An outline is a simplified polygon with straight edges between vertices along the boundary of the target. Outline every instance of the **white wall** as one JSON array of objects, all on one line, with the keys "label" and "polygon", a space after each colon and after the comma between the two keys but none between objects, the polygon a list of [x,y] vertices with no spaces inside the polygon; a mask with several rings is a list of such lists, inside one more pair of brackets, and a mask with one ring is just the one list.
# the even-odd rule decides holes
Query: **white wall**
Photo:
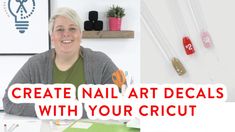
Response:
[{"label": "white wall", "polygon": [[2,106],[2,97],[4,96],[5,90],[12,79],[16,73],[23,65],[28,59],[31,56],[0,56],[0,109]]},{"label": "white wall", "polygon": [[[0,54],[8,54],[6,53],[12,54],[16,53],[20,54],[37,53],[43,52],[49,48],[48,39],[48,25],[47,27],[48,19],[48,1],[44,1],[36,2],[35,10],[32,15],[28,18],[23,20],[29,21],[28,29],[21,35],[18,30],[16,30],[15,22],[15,18],[19,21],[22,20],[20,17],[21,13],[14,13],[16,17],[15,17],[8,11],[8,0],[0,0],[0,21],[1,19],[0,30],[1,39],[0,46]],[[2,98],[9,83],[13,77],[20,68],[26,61],[30,56],[0,56],[0,109],[2,106]],[[11,1],[10,7],[13,12],[17,10],[19,6],[16,1]],[[28,13],[32,12],[32,1],[28,1],[29,4],[24,5]],[[23,14],[23,16],[28,16],[29,14]]]},{"label": "white wall", "polygon": [[223,83],[227,86],[228,90],[228,101],[235,101],[235,92],[234,88],[235,84],[234,77],[235,79],[235,62],[233,58],[235,55],[234,48],[235,50],[235,42],[234,38],[235,30],[235,20],[234,16],[235,8],[234,9],[235,1],[233,0],[200,0],[204,13],[207,23],[209,31],[210,32],[215,45],[214,49],[205,49],[199,41],[195,27],[187,9],[184,4],[185,0],[179,0],[182,7],[183,7],[185,18],[193,40],[196,51],[196,54],[193,56],[189,56],[185,55],[182,46],[179,42],[174,22],[173,22],[166,4],[166,0],[144,0],[149,7],[155,18],[159,23],[163,31],[167,37],[172,43],[172,46],[178,54],[185,66],[188,72],[186,76],[180,77],[178,76],[172,67],[165,59],[159,48],[155,44],[149,33],[141,22],[141,30],[142,28],[141,37],[141,82],[168,83],[190,82],[195,83]]},{"label": "white wall", "polygon": [[52,0],[51,7],[52,5],[52,12],[59,7],[69,7],[75,9],[78,13],[83,21],[88,20],[88,12],[92,10],[98,11],[99,15],[98,19],[104,21],[104,30],[108,30],[107,22],[108,22],[106,15],[107,10],[114,4],[125,8],[126,14],[123,18],[122,25],[122,30],[132,30],[136,33],[134,39],[83,39],[81,46],[92,48],[90,49],[101,51],[107,54],[115,63],[122,70],[126,71],[133,76],[135,82],[140,82],[140,5],[139,0],[76,0],[78,1],[72,0]]}]

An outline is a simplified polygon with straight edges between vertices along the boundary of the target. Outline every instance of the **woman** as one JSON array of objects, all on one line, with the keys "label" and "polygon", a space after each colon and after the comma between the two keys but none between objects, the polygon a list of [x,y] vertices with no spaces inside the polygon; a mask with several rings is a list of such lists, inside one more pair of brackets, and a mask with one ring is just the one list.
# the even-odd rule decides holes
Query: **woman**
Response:
[{"label": "woman", "polygon": [[[81,84],[109,84],[113,83],[112,78],[112,73],[118,69],[112,61],[108,56],[101,52],[95,52],[90,49],[81,47],[80,45],[82,36],[82,33],[80,25],[80,20],[78,14],[74,10],[67,8],[59,8],[51,18],[49,25],[49,30],[51,38],[51,41],[55,48],[40,54],[34,56],[30,58],[18,72],[10,83],[9,86],[16,83],[33,83],[31,84],[40,83],[46,84],[59,83],[72,83],[77,87]],[[15,104],[9,100],[7,93],[7,89],[3,99],[4,109],[6,113],[24,116],[36,116],[34,108],[34,104]]]}]

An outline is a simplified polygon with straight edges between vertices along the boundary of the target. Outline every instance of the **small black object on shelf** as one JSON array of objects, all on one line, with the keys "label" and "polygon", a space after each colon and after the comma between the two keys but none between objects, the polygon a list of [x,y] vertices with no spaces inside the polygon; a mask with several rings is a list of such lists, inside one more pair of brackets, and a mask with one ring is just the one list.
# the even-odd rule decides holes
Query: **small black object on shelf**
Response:
[{"label": "small black object on shelf", "polygon": [[85,21],[84,24],[84,30],[89,31],[96,30],[94,31],[99,31],[103,30],[103,21],[98,20],[98,12],[96,11],[89,11],[89,17],[88,15],[89,20]]},{"label": "small black object on shelf", "polygon": [[96,22],[98,19],[98,12],[96,11],[90,11],[89,14],[89,20],[93,22]]},{"label": "small black object on shelf", "polygon": [[93,30],[93,23],[90,21],[85,21],[84,24],[84,30],[89,31]]},{"label": "small black object on shelf", "polygon": [[103,21],[96,21],[94,24],[94,30],[99,31],[101,31],[103,28]]}]

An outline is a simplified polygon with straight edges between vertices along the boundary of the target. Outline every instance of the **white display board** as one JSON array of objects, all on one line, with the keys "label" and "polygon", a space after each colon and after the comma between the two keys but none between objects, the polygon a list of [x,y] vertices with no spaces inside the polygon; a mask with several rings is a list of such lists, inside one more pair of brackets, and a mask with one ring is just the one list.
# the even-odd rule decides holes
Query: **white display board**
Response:
[{"label": "white display board", "polygon": [[17,72],[30,56],[30,55],[38,53],[43,52],[49,49],[48,23],[49,15],[49,1],[27,0],[28,1],[4,0],[0,0],[0,32],[1,36],[0,51],[0,110],[2,107],[2,99],[4,95],[6,89],[11,80]]},{"label": "white display board", "polygon": [[48,9],[49,5],[48,2],[50,1],[45,1],[31,0],[23,1],[21,0],[17,2],[16,0],[1,0],[0,3],[0,21],[1,19],[0,26],[1,41],[0,46],[0,54],[28,54],[39,53],[48,49],[49,48],[48,39],[48,22],[49,14]]}]

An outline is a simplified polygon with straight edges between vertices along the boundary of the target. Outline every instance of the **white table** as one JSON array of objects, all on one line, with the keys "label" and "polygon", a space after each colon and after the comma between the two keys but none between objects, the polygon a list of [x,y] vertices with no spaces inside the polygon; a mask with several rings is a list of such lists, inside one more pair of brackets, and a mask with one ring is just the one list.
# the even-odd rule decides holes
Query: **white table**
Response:
[{"label": "white table", "polygon": [[8,130],[10,126],[15,123],[19,124],[19,128],[18,126],[13,132],[25,132],[29,131],[40,132],[60,132],[62,131],[69,126],[69,124],[65,125],[63,125],[59,126],[54,124],[53,121],[45,120],[41,120],[37,118],[30,117],[26,117],[11,115],[7,114],[3,112],[0,112],[0,131],[3,132],[4,132],[4,123],[5,125],[6,123]]},{"label": "white table", "polygon": [[[7,114],[3,112],[0,112],[0,131],[3,132],[4,132],[4,124],[6,124],[8,129],[9,129],[9,127],[15,123],[19,124],[19,128],[18,126],[13,132],[25,132],[29,131],[40,132],[61,132],[70,125],[73,121],[72,120],[69,124],[63,125],[57,125],[56,126],[55,121],[49,120],[41,120],[35,117],[28,117],[18,116]],[[81,121],[97,122],[108,123],[120,124],[124,122],[125,121],[118,121],[112,120],[106,121],[96,120],[82,119]],[[131,127],[133,125],[135,128],[135,124],[130,124]]]}]

